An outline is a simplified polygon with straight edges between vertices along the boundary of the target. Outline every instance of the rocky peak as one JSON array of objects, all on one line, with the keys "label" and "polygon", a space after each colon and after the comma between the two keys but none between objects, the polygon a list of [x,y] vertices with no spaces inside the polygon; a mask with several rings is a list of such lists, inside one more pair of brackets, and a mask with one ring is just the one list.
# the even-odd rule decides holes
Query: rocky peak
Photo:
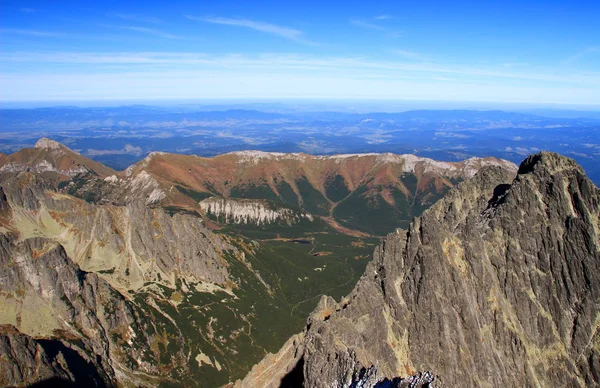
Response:
[{"label": "rocky peak", "polygon": [[545,151],[544,151],[528,156],[519,166],[518,174],[521,175],[532,173],[552,175],[565,171],[576,171],[583,175],[583,171],[579,165],[572,159],[563,156],[557,153]]},{"label": "rocky peak", "polygon": [[57,150],[66,149],[72,152],[74,152],[67,147],[60,143],[56,141],[46,138],[40,138],[33,147],[39,149]]}]

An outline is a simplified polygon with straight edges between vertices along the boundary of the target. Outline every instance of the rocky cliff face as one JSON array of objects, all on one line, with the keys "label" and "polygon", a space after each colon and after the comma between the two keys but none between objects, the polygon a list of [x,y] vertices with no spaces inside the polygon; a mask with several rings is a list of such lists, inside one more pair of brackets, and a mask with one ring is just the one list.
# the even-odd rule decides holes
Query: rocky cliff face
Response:
[{"label": "rocky cliff face", "polygon": [[72,262],[61,245],[51,240],[40,238],[31,238],[18,242],[5,235],[0,235],[0,319],[2,323],[0,334],[0,382],[3,385],[21,384],[25,385],[44,380],[74,382],[82,386],[114,386],[118,382],[136,384],[145,381],[144,374],[159,375],[159,354],[153,352],[151,344],[160,336],[153,325],[137,307],[95,274],[85,272]]},{"label": "rocky cliff face", "polygon": [[202,211],[213,217],[226,223],[263,225],[265,224],[278,223],[290,225],[297,223],[303,219],[313,221],[313,216],[304,212],[292,210],[288,208],[276,207],[265,201],[253,200],[238,200],[212,197],[200,202],[199,206]]},{"label": "rocky cliff face", "polygon": [[407,231],[400,230],[388,236],[374,253],[374,259],[352,293],[340,302],[324,297],[308,321],[304,332],[290,340],[278,354],[266,357],[239,385],[244,386],[277,386],[283,381],[311,387],[330,386],[350,386],[368,371],[371,375],[368,386],[375,386],[374,382],[431,371],[446,386],[477,387],[600,386],[600,240],[599,228],[600,192],[573,160],[546,152],[528,157],[521,165],[516,180],[499,168],[487,168],[452,190],[421,217],[414,220]]},{"label": "rocky cliff face", "polygon": [[173,286],[177,277],[223,285],[229,280],[226,261],[222,257],[221,252],[233,248],[207,229],[200,218],[184,214],[168,215],[163,209],[152,209],[139,202],[132,202],[126,206],[95,206],[76,198],[56,192],[52,185],[36,174],[23,173],[15,177],[6,179],[0,185],[4,200],[0,199],[0,213],[5,207],[4,218],[1,213],[0,232],[11,233],[22,239],[33,237],[51,238],[64,246],[69,256],[85,270],[99,272],[118,289],[131,290],[139,289],[147,281],[158,281]]}]

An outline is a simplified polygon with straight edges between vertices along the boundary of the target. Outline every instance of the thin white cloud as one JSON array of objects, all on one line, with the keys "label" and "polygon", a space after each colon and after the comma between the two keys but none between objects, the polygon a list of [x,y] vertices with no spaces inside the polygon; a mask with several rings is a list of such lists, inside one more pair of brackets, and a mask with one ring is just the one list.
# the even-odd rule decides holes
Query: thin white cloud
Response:
[{"label": "thin white cloud", "polygon": [[508,62],[506,63],[502,63],[502,66],[507,68],[520,67],[525,67],[530,66],[530,64],[526,62]]},{"label": "thin white cloud", "polygon": [[183,72],[175,71],[169,68],[162,71],[146,72],[67,72],[63,73],[34,71],[17,74],[0,73],[0,83],[3,87],[0,100],[90,100],[109,99],[215,98],[327,98],[388,99],[470,101],[600,104],[600,88],[588,85],[580,87],[551,85],[527,86],[522,83],[496,83],[492,85],[471,84],[462,82],[443,84],[422,79],[409,80],[396,78],[370,79],[364,75],[357,77],[349,73],[326,74],[311,72],[291,72],[283,73],[245,69],[237,71],[197,69]]},{"label": "thin white cloud", "polygon": [[291,40],[304,43],[311,43],[303,38],[304,32],[293,28],[257,21],[238,18],[212,17],[198,17],[186,15],[188,19],[209,23],[223,25],[242,27],[274,35]]},{"label": "thin white cloud", "polygon": [[386,14],[382,14],[382,15],[375,16],[374,19],[379,20],[389,20],[394,18],[394,16]]},{"label": "thin white cloud", "polygon": [[370,59],[362,57],[318,57],[305,55],[263,54],[249,56],[239,54],[217,55],[206,53],[149,52],[121,53],[60,53],[16,52],[14,53],[0,53],[0,63],[19,62],[41,63],[86,64],[93,66],[124,66],[136,71],[145,67],[184,70],[199,68],[221,70],[280,72],[326,72],[330,74],[353,74],[363,77],[386,79],[405,77],[437,80],[469,82],[483,86],[489,83],[508,79],[547,83],[554,83],[600,87],[600,72],[582,72],[567,73],[550,69],[526,68],[527,71],[511,71],[501,66],[489,66],[453,65],[440,63]]},{"label": "thin white cloud", "polygon": [[400,49],[395,49],[391,50],[392,53],[401,57],[409,59],[423,59],[423,55],[419,53],[411,51]]},{"label": "thin white cloud", "polygon": [[594,47],[589,47],[582,50],[578,52],[564,61],[564,63],[570,63],[575,62],[583,58],[596,53],[600,53],[600,46],[592,46]]},{"label": "thin white cloud", "polygon": [[144,27],[132,26],[120,26],[120,28],[132,31],[137,32],[148,34],[156,36],[163,38],[172,39],[182,39],[182,37],[180,36],[165,32],[157,29]]},{"label": "thin white cloud", "polygon": [[379,31],[384,31],[388,30],[385,27],[372,23],[362,20],[351,20],[351,23],[356,26],[363,28],[368,29]]},{"label": "thin white cloud", "polygon": [[33,13],[38,12],[38,9],[26,7],[22,7],[24,8],[20,8],[20,12],[29,13]]},{"label": "thin white cloud", "polygon": [[65,35],[64,33],[35,30],[21,29],[3,28],[0,29],[0,33],[5,34],[23,35],[27,36],[42,37],[64,37]]},{"label": "thin white cloud", "polygon": [[357,19],[351,19],[350,23],[358,27],[365,29],[381,32],[391,37],[396,38],[400,37],[402,35],[400,32],[382,25],[378,24],[375,22],[364,20]]}]

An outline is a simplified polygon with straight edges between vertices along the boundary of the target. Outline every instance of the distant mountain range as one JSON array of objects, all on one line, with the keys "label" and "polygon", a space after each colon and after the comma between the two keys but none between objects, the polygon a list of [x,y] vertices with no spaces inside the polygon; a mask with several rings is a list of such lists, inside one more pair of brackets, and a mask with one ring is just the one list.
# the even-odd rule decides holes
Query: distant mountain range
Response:
[{"label": "distant mountain range", "polygon": [[277,109],[255,104],[228,109],[225,105],[211,107],[192,105],[157,107],[141,105],[97,108],[57,107],[30,109],[6,109],[0,111],[0,152],[11,153],[33,145],[41,137],[48,137],[61,142],[79,153],[116,170],[123,170],[155,151],[209,157],[237,151],[252,150],[319,155],[370,153],[412,154],[436,160],[454,162],[473,157],[495,157],[518,163],[527,155],[543,150],[558,152],[573,158],[582,165],[593,181],[600,183],[600,119],[591,112],[588,118],[569,111],[562,114],[554,110],[519,112],[491,110],[415,110],[396,113],[362,113],[293,109]]}]

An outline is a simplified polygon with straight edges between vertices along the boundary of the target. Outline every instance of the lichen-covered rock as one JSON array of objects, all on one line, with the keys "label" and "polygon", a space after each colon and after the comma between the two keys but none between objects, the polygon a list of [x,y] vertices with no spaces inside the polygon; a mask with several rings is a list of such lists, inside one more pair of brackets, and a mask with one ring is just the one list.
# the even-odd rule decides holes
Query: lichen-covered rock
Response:
[{"label": "lichen-covered rock", "polygon": [[515,179],[497,166],[483,169],[471,179],[460,184],[420,217],[414,220],[407,231],[400,230],[388,236],[374,253],[374,259],[352,293],[338,304],[325,298],[309,319],[305,331],[295,339],[295,353],[283,348],[281,354],[269,356],[239,384],[246,387],[258,371],[269,370],[269,360],[278,359],[278,367],[271,371],[270,381],[277,382],[290,377],[295,366],[302,365],[293,376],[306,387],[349,387],[357,375],[375,365],[378,379],[408,376],[432,370],[445,386],[477,387],[600,386],[600,192],[573,160],[551,153],[543,152],[528,158],[522,163]]}]

